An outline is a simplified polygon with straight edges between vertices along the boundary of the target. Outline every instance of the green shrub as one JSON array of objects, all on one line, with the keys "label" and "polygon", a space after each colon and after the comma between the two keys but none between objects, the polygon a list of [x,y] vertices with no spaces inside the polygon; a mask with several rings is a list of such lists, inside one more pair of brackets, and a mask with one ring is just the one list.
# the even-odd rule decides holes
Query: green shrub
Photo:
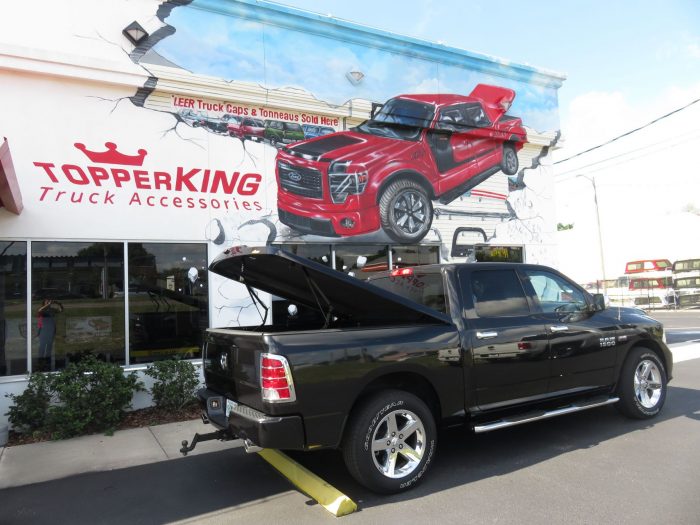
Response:
[{"label": "green shrub", "polygon": [[154,384],[151,390],[154,403],[157,407],[172,410],[179,410],[195,401],[195,391],[199,383],[197,372],[191,362],[180,360],[162,360],[148,366],[145,373],[154,379]]},{"label": "green shrub", "polygon": [[144,390],[134,371],[126,375],[119,365],[99,361],[91,355],[76,363],[71,363],[62,371],[54,375],[52,380],[56,403],[49,408],[46,429],[57,439],[65,438],[93,432],[112,432],[122,418],[126,409],[130,407],[134,392]]},{"label": "green shrub", "polygon": [[9,421],[16,431],[24,433],[44,432],[53,395],[52,378],[48,375],[40,373],[30,374],[28,385],[22,394],[6,394],[14,403],[5,415],[9,415]]}]

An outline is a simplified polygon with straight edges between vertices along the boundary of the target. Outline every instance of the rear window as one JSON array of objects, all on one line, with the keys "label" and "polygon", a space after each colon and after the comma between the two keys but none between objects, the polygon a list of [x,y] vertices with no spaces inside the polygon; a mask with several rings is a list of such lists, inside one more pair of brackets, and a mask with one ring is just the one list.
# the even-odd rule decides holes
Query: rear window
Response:
[{"label": "rear window", "polygon": [[441,273],[428,273],[414,272],[414,274],[406,276],[393,276],[389,275],[378,278],[373,278],[368,282],[380,288],[444,313],[447,313],[446,299],[443,279]]}]

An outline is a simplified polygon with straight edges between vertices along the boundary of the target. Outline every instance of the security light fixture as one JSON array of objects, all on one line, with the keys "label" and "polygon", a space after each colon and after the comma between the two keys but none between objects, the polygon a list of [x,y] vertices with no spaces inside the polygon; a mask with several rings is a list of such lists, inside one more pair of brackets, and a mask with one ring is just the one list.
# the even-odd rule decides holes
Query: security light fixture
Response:
[{"label": "security light fixture", "polygon": [[346,73],[346,77],[353,85],[357,85],[362,82],[365,76],[364,73],[356,69],[352,69]]},{"label": "security light fixture", "polygon": [[138,22],[134,21],[124,28],[122,32],[135,46],[138,45],[145,39],[149,36],[147,32]]}]

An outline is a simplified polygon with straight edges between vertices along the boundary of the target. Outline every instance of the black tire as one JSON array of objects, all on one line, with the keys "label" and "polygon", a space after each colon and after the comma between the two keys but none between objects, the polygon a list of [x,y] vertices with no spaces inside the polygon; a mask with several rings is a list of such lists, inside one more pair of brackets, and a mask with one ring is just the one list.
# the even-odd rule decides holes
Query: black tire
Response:
[{"label": "black tire", "polygon": [[384,230],[392,240],[402,243],[414,243],[419,241],[427,234],[431,227],[433,210],[431,201],[426,191],[421,185],[414,181],[406,179],[400,179],[393,182],[383,191],[379,203],[379,209],[381,225]]},{"label": "black tire", "polygon": [[[345,463],[350,473],[358,482],[374,492],[387,494],[401,492],[412,488],[421,481],[432,462],[437,444],[437,433],[433,415],[424,402],[412,394],[398,390],[387,390],[378,393],[364,402],[353,411],[345,433],[342,449]],[[402,434],[407,429],[409,434]]]},{"label": "black tire", "polygon": [[518,158],[515,149],[512,145],[506,144],[503,149],[503,156],[501,164],[501,169],[505,175],[513,175],[517,174],[519,166]]},{"label": "black tire", "polygon": [[667,377],[663,363],[656,353],[644,347],[636,347],[630,351],[623,365],[617,391],[620,400],[615,406],[625,416],[636,419],[646,419],[654,417],[659,413],[665,402],[667,391]]}]

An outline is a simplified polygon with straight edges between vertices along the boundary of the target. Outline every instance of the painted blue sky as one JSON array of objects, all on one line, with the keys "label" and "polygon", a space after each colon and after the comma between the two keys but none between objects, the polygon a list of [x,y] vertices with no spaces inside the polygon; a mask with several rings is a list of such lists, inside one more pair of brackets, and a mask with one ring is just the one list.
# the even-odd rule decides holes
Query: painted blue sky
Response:
[{"label": "painted blue sky", "polygon": [[[273,88],[293,86],[305,88],[318,98],[332,104],[341,104],[350,99],[359,98],[381,102],[400,93],[468,93],[480,82],[512,87],[518,93],[510,113],[521,117],[526,125],[541,131],[559,129],[556,90],[476,72],[462,68],[419,59],[370,47],[268,25],[264,27],[260,23],[191,8],[175,9],[167,21],[177,29],[176,33],[158,44],[156,50],[171,61],[193,72],[227,79],[254,82]],[[366,74],[361,85],[353,86],[344,75],[355,67]],[[504,72],[508,66],[500,66]]]},{"label": "painted blue sky", "polygon": [[563,127],[568,123],[570,104],[577,97],[588,92],[619,92],[632,106],[642,106],[670,88],[685,90],[700,83],[700,3],[696,0],[566,0],[539,0],[535,2],[476,0],[405,0],[399,9],[394,1],[368,0],[279,0],[282,4],[333,16],[397,33],[440,42],[463,49],[498,56],[514,61],[564,73],[568,77],[559,91],[560,111]]}]

